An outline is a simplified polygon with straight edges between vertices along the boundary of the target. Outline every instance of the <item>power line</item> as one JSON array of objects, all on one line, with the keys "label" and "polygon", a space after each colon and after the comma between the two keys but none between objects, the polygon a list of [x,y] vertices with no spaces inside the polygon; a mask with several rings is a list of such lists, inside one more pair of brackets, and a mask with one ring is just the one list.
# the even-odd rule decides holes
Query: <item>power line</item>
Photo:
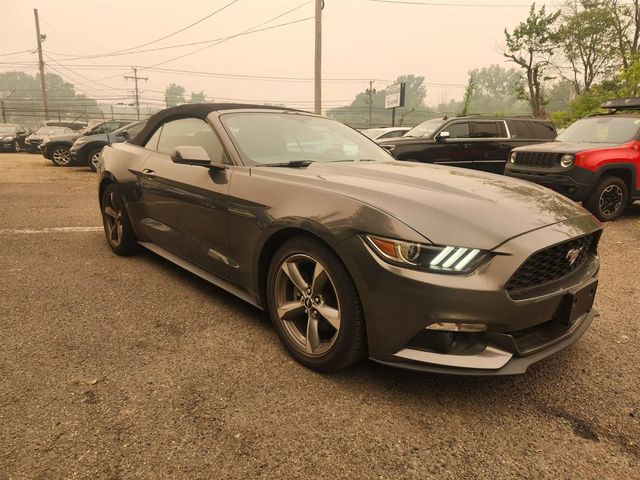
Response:
[{"label": "power line", "polygon": [[4,53],[0,54],[0,57],[4,56],[8,56],[20,54],[25,53],[36,53],[37,51],[37,49],[32,49],[25,50],[7,53]]},{"label": "power line", "polygon": [[501,8],[530,8],[531,4],[494,4],[472,3],[455,3],[433,2],[427,2],[404,0],[369,0],[367,1],[379,3],[402,4],[426,6],[460,7],[478,7]]},{"label": "power line", "polygon": [[171,37],[188,29],[198,24],[224,10],[238,1],[239,0],[233,0],[222,7],[217,10],[194,22],[187,26],[172,33],[146,43],[125,49],[114,52],[112,53],[119,53],[128,51],[147,46],[158,42]]}]

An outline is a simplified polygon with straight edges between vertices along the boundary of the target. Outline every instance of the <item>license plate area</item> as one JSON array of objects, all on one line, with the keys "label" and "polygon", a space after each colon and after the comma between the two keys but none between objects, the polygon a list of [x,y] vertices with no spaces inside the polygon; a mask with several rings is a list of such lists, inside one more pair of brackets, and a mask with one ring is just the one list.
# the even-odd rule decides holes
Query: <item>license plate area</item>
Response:
[{"label": "license plate area", "polygon": [[571,328],[576,321],[578,319],[592,309],[598,284],[598,280],[594,280],[576,292],[570,293],[565,296],[563,306],[560,313],[559,320],[560,324],[567,328]]}]

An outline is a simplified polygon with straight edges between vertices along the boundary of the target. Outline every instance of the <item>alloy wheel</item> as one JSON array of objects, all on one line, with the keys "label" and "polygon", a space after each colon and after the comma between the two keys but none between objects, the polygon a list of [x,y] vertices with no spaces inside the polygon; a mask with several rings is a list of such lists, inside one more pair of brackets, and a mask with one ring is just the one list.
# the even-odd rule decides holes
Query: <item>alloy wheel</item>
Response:
[{"label": "alloy wheel", "polygon": [[123,224],[122,211],[119,200],[115,192],[109,192],[105,199],[103,208],[104,216],[107,228],[107,236],[108,240],[113,247],[119,247],[123,240]]},{"label": "alloy wheel", "polygon": [[604,189],[600,195],[599,206],[601,212],[606,215],[613,215],[621,208],[624,197],[624,194],[620,186],[613,184]]},{"label": "alloy wheel", "polygon": [[278,319],[283,324],[285,334],[291,339],[298,349],[308,356],[320,356],[327,352],[334,344],[340,331],[341,311],[335,286],[325,266],[316,259],[306,254],[293,254],[285,259],[278,270],[275,281],[275,303]]},{"label": "alloy wheel", "polygon": [[64,166],[70,164],[71,158],[69,150],[65,148],[56,148],[52,153],[52,157],[54,162],[58,165]]},{"label": "alloy wheel", "polygon": [[93,153],[90,159],[91,162],[95,169],[97,169],[97,166],[100,155],[100,151],[96,151],[98,152]]}]

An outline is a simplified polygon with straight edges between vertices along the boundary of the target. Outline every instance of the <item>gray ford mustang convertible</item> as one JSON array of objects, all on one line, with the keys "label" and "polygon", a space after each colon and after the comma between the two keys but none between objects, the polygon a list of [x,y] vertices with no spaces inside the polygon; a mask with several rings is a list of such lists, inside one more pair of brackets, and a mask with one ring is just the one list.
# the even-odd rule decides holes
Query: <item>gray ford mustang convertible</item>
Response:
[{"label": "gray ford mustang convertible", "polygon": [[592,307],[597,283],[600,224],[581,207],[544,188],[514,179],[468,170],[397,161],[368,138],[338,122],[304,112],[273,107],[226,104],[200,104],[171,107],[152,116],[143,130],[129,142],[105,147],[98,162],[100,203],[107,240],[114,253],[125,255],[142,246],[268,312],[285,347],[302,364],[320,371],[334,371],[367,356],[380,363],[412,369],[461,374],[512,374],[524,372],[528,366],[573,344],[587,329],[597,313]]}]

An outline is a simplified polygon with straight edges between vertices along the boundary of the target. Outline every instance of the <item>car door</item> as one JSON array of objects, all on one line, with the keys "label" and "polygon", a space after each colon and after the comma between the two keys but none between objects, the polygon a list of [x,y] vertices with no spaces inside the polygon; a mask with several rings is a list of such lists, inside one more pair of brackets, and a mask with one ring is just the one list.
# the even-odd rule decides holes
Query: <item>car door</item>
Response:
[{"label": "car door", "polygon": [[[165,123],[152,137],[145,148],[155,150],[142,165],[139,178],[139,183],[144,213],[141,222],[154,242],[172,252],[222,277],[228,277],[233,267],[228,259],[228,191],[233,171],[220,140],[206,121],[195,118],[183,118]],[[206,166],[174,163],[170,155],[179,146],[201,146],[206,150],[213,163],[228,166],[228,168],[210,168]]]},{"label": "car door", "polygon": [[[436,142],[424,152],[428,162],[442,165],[466,168],[472,167],[474,153],[471,138],[470,123],[467,121],[455,121],[445,126],[436,136]],[[445,133],[446,137],[441,134]]]},{"label": "car door", "polygon": [[483,171],[500,174],[504,172],[506,162],[511,149],[510,141],[507,137],[506,129],[502,120],[475,120],[471,122],[471,135],[473,139],[474,146],[473,169]]}]

